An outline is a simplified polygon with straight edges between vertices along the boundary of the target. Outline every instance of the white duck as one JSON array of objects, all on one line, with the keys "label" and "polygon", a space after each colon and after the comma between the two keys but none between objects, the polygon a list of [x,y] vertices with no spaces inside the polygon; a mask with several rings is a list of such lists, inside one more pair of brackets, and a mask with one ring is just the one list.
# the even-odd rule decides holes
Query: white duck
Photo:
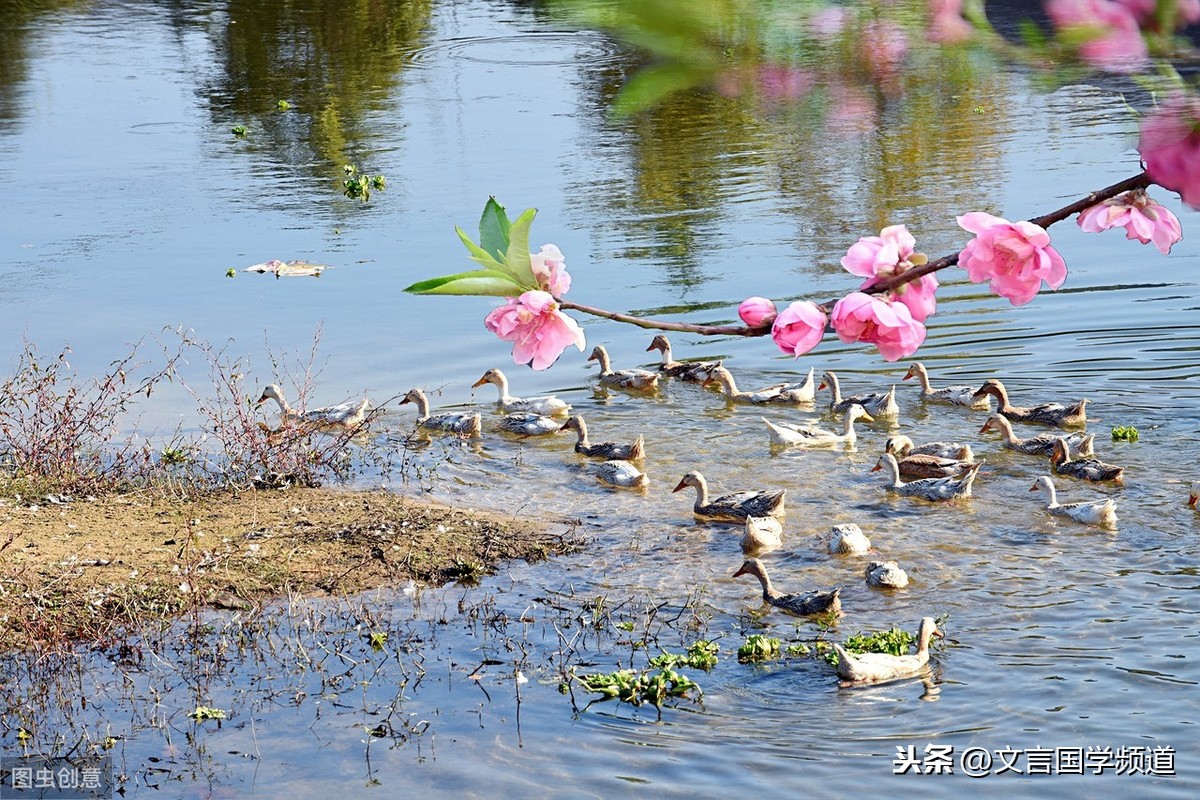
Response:
[{"label": "white duck", "polygon": [[745,521],[745,530],[740,542],[742,549],[746,552],[776,549],[782,545],[782,536],[783,528],[782,524],[777,518],[770,516],[757,517],[753,516],[748,516]]},{"label": "white duck", "polygon": [[659,374],[641,369],[627,369],[614,371],[611,366],[611,361],[606,349],[601,345],[597,345],[589,356],[587,361],[597,361],[600,367],[599,378],[601,384],[615,386],[628,389],[645,390],[655,390],[658,386]]},{"label": "white duck", "polygon": [[538,396],[526,398],[518,398],[510,395],[508,380],[501,370],[494,368],[486,371],[481,378],[471,385],[473,389],[488,383],[496,385],[499,392],[498,406],[507,414],[524,412],[546,416],[563,415],[569,413],[571,407],[568,403],[554,396]]},{"label": "white duck", "polygon": [[882,653],[849,654],[838,642],[833,644],[839,659],[837,674],[845,681],[855,683],[876,683],[914,675],[922,671],[929,662],[929,644],[933,636],[943,637],[933,617],[925,617],[921,622],[918,637],[918,651],[914,654],[900,656]]},{"label": "white duck", "polygon": [[1056,489],[1050,477],[1042,475],[1038,477],[1029,491],[1042,490],[1046,503],[1046,510],[1051,514],[1068,518],[1077,522],[1111,528],[1116,526],[1117,518],[1115,511],[1115,502],[1113,498],[1107,498],[1102,501],[1089,501],[1066,504],[1058,503]]},{"label": "white duck", "polygon": [[906,588],[910,583],[906,572],[894,561],[871,561],[864,570],[866,582],[868,586],[883,588]]},{"label": "white duck", "polygon": [[268,400],[274,400],[279,406],[283,420],[307,428],[330,431],[351,430],[359,426],[365,421],[370,401],[365,397],[360,401],[343,403],[338,405],[308,410],[293,409],[287,401],[281,388],[276,384],[268,384],[255,405],[260,406]]},{"label": "white duck", "polygon": [[562,421],[552,417],[531,413],[514,413],[503,416],[497,426],[502,430],[527,436],[542,435],[553,433],[562,429]]},{"label": "white duck", "polygon": [[969,445],[964,443],[940,441],[917,445],[906,435],[898,434],[888,438],[885,444],[885,451],[894,455],[899,458],[911,455],[930,455],[941,458],[954,459],[965,461],[974,461],[974,455]]},{"label": "white duck", "polygon": [[973,482],[981,465],[979,462],[965,465],[959,478],[944,477],[940,478],[929,478],[907,482],[901,481],[898,463],[892,454],[884,453],[871,471],[887,469],[891,480],[885,487],[890,491],[906,496],[917,497],[933,501],[946,501],[971,496]]},{"label": "white duck", "polygon": [[818,389],[830,388],[832,396],[829,408],[834,413],[844,411],[854,404],[862,405],[870,414],[882,417],[899,415],[899,409],[895,399],[895,388],[894,384],[887,393],[873,393],[842,398],[839,381],[835,373],[827,371],[823,376]]},{"label": "white duck", "polygon": [[479,413],[445,413],[431,416],[429,410],[429,402],[424,392],[418,388],[412,388],[406,394],[399,404],[414,403],[417,409],[417,428],[450,432],[464,436],[477,437],[481,434],[481,419]]},{"label": "white duck", "polygon": [[705,384],[717,382],[728,398],[734,401],[755,404],[777,403],[788,404],[808,403],[813,401],[815,394],[813,368],[809,370],[806,380],[798,383],[779,383],[757,391],[740,391],[731,373],[722,365],[711,370]]},{"label": "white duck", "polygon": [[[999,432],[1002,436],[1002,447],[1022,453],[1046,456],[1053,455],[1055,442],[1059,436],[1054,433],[1047,432],[1023,439],[1016,436],[1011,423],[1006,417],[1000,414],[992,414],[980,429],[981,434],[991,430]],[[1094,442],[1095,434],[1090,434],[1075,432],[1065,437],[1071,451],[1083,456],[1094,456]]]},{"label": "white duck", "polygon": [[914,377],[918,378],[921,386],[921,394],[923,399],[942,402],[979,409],[986,409],[990,407],[989,395],[975,396],[975,387],[966,385],[957,385],[936,389],[932,388],[926,368],[921,362],[914,362],[902,380],[908,380]]},{"label": "white duck", "polygon": [[609,460],[594,465],[594,470],[597,477],[601,482],[615,487],[644,489],[648,486],[649,480],[645,473],[629,461],[625,460]]},{"label": "white duck", "polygon": [[871,542],[858,525],[853,523],[834,525],[828,547],[829,552],[833,554],[861,555],[871,551]]},{"label": "white duck", "polygon": [[844,444],[853,446],[857,440],[854,422],[861,419],[869,422],[874,420],[861,405],[853,404],[845,411],[844,430],[841,434],[811,425],[796,425],[785,423],[776,424],[763,417],[768,428],[770,440],[773,445],[806,447],[811,448],[831,447]]}]

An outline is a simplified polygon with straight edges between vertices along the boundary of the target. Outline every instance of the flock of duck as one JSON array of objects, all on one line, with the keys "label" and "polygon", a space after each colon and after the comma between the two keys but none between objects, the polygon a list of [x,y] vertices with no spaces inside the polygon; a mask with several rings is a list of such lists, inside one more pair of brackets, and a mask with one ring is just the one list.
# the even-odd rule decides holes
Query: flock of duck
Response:
[{"label": "flock of duck", "polygon": [[[664,376],[717,388],[734,404],[812,406],[820,390],[829,389],[828,411],[843,415],[842,430],[827,430],[815,424],[785,424],[763,419],[772,447],[831,448],[853,446],[856,441],[855,423],[899,416],[894,384],[887,392],[843,396],[836,374],[826,371],[818,383],[811,368],[802,382],[779,383],[754,391],[741,391],[729,370],[719,361],[674,361],[667,337],[657,334],[647,350],[662,353],[658,370],[613,369],[607,349],[597,345],[587,360],[598,362],[600,385],[645,392],[656,390]],[[1013,423],[1040,424],[1065,430],[1086,425],[1086,399],[1071,403],[1051,402],[1029,407],[1012,405],[1003,383],[991,378],[978,387],[961,385],[934,389],[924,366],[918,362],[911,365],[903,380],[918,379],[922,399],[986,411],[994,397],[998,405],[979,431],[999,433],[1002,446],[1017,453],[1048,458],[1049,473],[1091,482],[1122,481],[1124,469],[1094,458],[1094,435],[1076,431],[1049,431],[1021,439],[1014,431]],[[493,383],[498,389],[499,430],[532,437],[571,429],[576,435],[575,452],[600,461],[594,471],[602,482],[617,487],[645,489],[649,479],[638,465],[645,457],[644,437],[625,443],[591,441],[585,420],[564,401],[554,396],[512,397],[507,378],[499,369],[488,369],[471,388]],[[885,491],[930,502],[946,502],[969,497],[980,466],[969,443],[940,441],[916,445],[907,435],[891,436],[873,469],[886,473]],[[781,546],[786,490],[745,490],[712,497],[703,474],[693,471],[683,476],[673,491],[694,490],[693,514],[699,519],[743,525],[742,547],[749,554]],[[941,635],[932,617],[921,621],[917,654],[901,656],[881,654],[852,655],[839,648],[839,676],[847,682],[877,682],[914,674],[926,667],[930,638]],[[793,614],[841,613],[840,588],[791,594],[776,590],[761,560],[750,557],[733,576],[752,575],[759,580],[765,602]],[[367,415],[367,400],[308,411],[293,410],[276,384],[266,387],[258,403],[274,400],[285,418],[320,430],[360,427]],[[1051,474],[1038,476],[1029,491],[1041,491],[1048,513],[1079,523],[1112,528],[1117,523],[1113,498],[1060,504]],[[416,406],[418,430],[481,437],[484,423],[479,412],[432,413],[424,391],[413,387],[400,402]],[[835,526],[828,546],[831,553],[870,553],[870,541],[855,524]],[[870,561],[864,571],[868,585],[896,588],[908,585],[907,574],[893,561]],[[1200,497],[1200,485],[1193,485],[1191,505]]]}]

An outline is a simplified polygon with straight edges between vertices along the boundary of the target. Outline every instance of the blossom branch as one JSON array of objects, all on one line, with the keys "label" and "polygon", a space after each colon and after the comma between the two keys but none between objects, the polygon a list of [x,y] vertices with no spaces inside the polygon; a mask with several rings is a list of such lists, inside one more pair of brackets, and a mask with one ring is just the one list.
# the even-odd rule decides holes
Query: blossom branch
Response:
[{"label": "blossom branch", "polygon": [[[752,327],[741,325],[704,325],[681,322],[661,321],[618,312],[613,312],[559,298],[560,307],[645,328],[690,333],[709,336],[726,335],[751,337],[769,335],[773,329],[769,324]],[[1143,172],[1090,194],[1061,208],[1029,221],[1044,228],[1128,191],[1147,187],[1153,181]],[[892,291],[905,284],[958,263],[959,253],[954,253],[904,271],[860,291],[870,295]],[[837,299],[822,304],[822,310],[829,314]]]}]

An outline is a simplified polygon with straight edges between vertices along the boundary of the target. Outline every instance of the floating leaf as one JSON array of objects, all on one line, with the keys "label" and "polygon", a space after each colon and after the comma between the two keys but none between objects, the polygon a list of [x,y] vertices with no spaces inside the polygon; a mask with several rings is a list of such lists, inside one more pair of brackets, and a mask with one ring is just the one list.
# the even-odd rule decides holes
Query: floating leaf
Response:
[{"label": "floating leaf", "polygon": [[405,288],[405,292],[416,294],[462,295],[478,295],[514,297],[523,293],[525,289],[514,282],[508,274],[493,270],[476,270],[417,282]]}]

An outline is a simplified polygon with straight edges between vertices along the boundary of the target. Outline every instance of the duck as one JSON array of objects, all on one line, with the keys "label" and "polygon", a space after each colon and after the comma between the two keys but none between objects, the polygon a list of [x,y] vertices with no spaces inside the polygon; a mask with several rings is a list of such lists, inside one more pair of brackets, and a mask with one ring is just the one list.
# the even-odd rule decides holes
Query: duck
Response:
[{"label": "duck", "polygon": [[908,574],[894,561],[870,561],[864,571],[865,579],[868,586],[883,588],[906,588],[909,584]]},{"label": "duck", "polygon": [[710,371],[708,378],[703,382],[707,385],[717,383],[729,400],[754,404],[764,404],[771,403],[790,404],[809,403],[815,398],[813,371],[811,367],[805,381],[797,383],[779,383],[757,391],[742,391],[738,389],[734,378],[727,368],[719,366]]},{"label": "duck", "polygon": [[499,422],[497,426],[502,430],[527,436],[542,435],[553,433],[562,430],[562,421],[552,417],[528,412],[519,412],[505,415]]},{"label": "duck", "polygon": [[747,552],[775,549],[782,545],[782,524],[777,518],[770,516],[757,517],[753,516],[747,516],[745,522],[745,530],[740,542],[742,549]]},{"label": "duck", "polygon": [[[962,472],[963,468],[974,462],[973,453],[969,446],[965,445],[955,453],[955,457],[949,458],[926,454],[914,453],[896,458],[901,476],[921,478],[935,478],[957,476]],[[885,444],[885,452],[889,452]],[[888,444],[893,443],[890,438]]]},{"label": "duck", "polygon": [[871,550],[871,542],[858,525],[853,523],[833,525],[831,539],[828,544],[828,551],[832,554],[863,555]]},{"label": "duck", "polygon": [[1072,459],[1069,445],[1064,437],[1058,437],[1055,441],[1051,457],[1052,470],[1058,474],[1095,482],[1112,481],[1119,482],[1123,480],[1124,468],[1102,462],[1096,459]]},{"label": "duck", "polygon": [[990,399],[986,394],[978,398],[970,385],[958,385],[950,386],[939,389],[933,389],[930,383],[927,371],[922,362],[914,362],[902,380],[908,380],[915,377],[920,381],[922,399],[942,402],[979,409],[986,409],[990,407]]},{"label": "duck", "polygon": [[268,400],[274,400],[280,409],[282,419],[286,422],[293,423],[305,428],[323,431],[344,431],[356,429],[365,422],[370,401],[364,397],[359,401],[307,410],[298,410],[291,407],[278,384],[269,384],[264,389],[255,405],[256,409]]},{"label": "duck", "polygon": [[998,379],[988,379],[974,394],[980,397],[990,395],[996,396],[998,403],[997,412],[1012,421],[1039,423],[1060,427],[1072,427],[1081,426],[1086,423],[1086,398],[1070,405],[1054,402],[1031,407],[1022,407],[1010,405],[1005,387]]},{"label": "duck", "polygon": [[965,465],[959,478],[944,477],[940,478],[929,478],[908,482],[901,481],[898,463],[893,455],[885,452],[880,458],[872,471],[887,469],[891,479],[886,489],[902,495],[917,497],[933,501],[947,501],[971,496],[973,482],[981,465],[977,462]]},{"label": "duck", "polygon": [[644,459],[644,438],[640,435],[631,444],[620,444],[612,442],[590,443],[588,439],[588,429],[582,416],[573,414],[559,430],[574,429],[577,433],[578,439],[574,447],[575,452],[590,457],[596,457],[608,460],[620,460],[625,461]]},{"label": "duck", "polygon": [[659,377],[658,373],[640,369],[628,369],[616,371],[612,371],[610,358],[605,348],[601,345],[597,345],[593,350],[587,360],[599,362],[600,370],[599,379],[602,384],[628,389],[647,390],[657,389]]},{"label": "duck", "polygon": [[888,438],[885,444],[885,452],[891,453],[899,458],[911,455],[932,455],[940,458],[955,459],[966,461],[974,461],[974,455],[969,444],[942,441],[915,445],[909,436],[902,434],[898,434]]},{"label": "duck", "polygon": [[761,418],[768,428],[771,444],[785,446],[799,446],[811,448],[832,447],[842,444],[854,445],[858,438],[853,424],[860,419],[870,422],[874,420],[860,404],[852,404],[846,411],[844,421],[844,431],[840,434],[811,425],[795,425],[784,423],[776,424],[765,418]]},{"label": "duck", "polygon": [[444,431],[470,437],[478,437],[481,433],[481,419],[479,413],[445,413],[431,416],[429,412],[429,402],[424,392],[418,388],[412,388],[406,394],[399,404],[415,403],[417,410],[417,427],[429,430]]},{"label": "duck", "polygon": [[873,393],[842,398],[839,381],[835,373],[826,371],[817,389],[830,388],[832,396],[829,408],[835,413],[844,411],[854,404],[862,405],[869,413],[875,416],[898,416],[899,410],[895,400],[895,388],[894,384],[887,393]]},{"label": "duck", "polygon": [[509,395],[509,386],[507,378],[501,370],[493,368],[486,371],[481,378],[471,385],[473,389],[488,383],[496,384],[499,392],[498,406],[507,414],[523,412],[545,416],[565,415],[570,412],[571,406],[566,402],[552,395],[520,398]]},{"label": "duck", "polygon": [[714,368],[721,366],[722,361],[701,361],[681,362],[673,360],[670,342],[664,334],[658,334],[653,339],[646,351],[660,350],[661,354],[661,363],[658,368],[659,372],[670,377],[675,377],[685,381],[698,382],[704,382]]},{"label": "duck", "polygon": [[594,466],[595,473],[601,482],[616,487],[645,489],[649,483],[648,476],[628,460],[613,459],[605,461]]},{"label": "duck", "polygon": [[845,681],[852,683],[876,683],[914,675],[922,671],[929,662],[929,645],[933,636],[944,637],[932,617],[926,617],[921,620],[918,636],[918,648],[916,654],[902,655],[898,656],[884,653],[849,654],[839,642],[832,644],[839,658],[836,674]]},{"label": "duck", "polygon": [[673,493],[678,492],[688,486],[695,488],[696,498],[693,509],[696,516],[716,521],[741,522],[748,516],[784,516],[786,490],[766,491],[742,491],[728,494],[709,500],[707,483],[702,474],[696,471],[689,471],[674,489]]},{"label": "duck", "polygon": [[[984,423],[979,432],[981,434],[991,430],[999,432],[1002,436],[1001,446],[1022,453],[1047,456],[1052,455],[1055,441],[1059,438],[1057,434],[1048,432],[1024,439],[1019,438],[1014,434],[1012,425],[1006,417],[1000,414],[994,414]],[[1077,433],[1070,433],[1066,438],[1072,451],[1085,456],[1093,456],[1095,434]]]},{"label": "duck", "polygon": [[749,574],[757,577],[761,584],[763,601],[790,613],[801,615],[808,615],[829,612],[836,615],[841,613],[840,586],[827,591],[815,590],[801,594],[784,594],[774,588],[762,562],[756,558],[750,558],[745,560],[741,567],[733,574],[734,578]]},{"label": "duck", "polygon": [[1114,498],[1107,498],[1102,501],[1088,501],[1065,504],[1058,503],[1056,489],[1050,477],[1044,475],[1038,477],[1028,491],[1042,491],[1046,500],[1046,510],[1051,514],[1068,518],[1081,523],[1114,528],[1117,522]]}]

